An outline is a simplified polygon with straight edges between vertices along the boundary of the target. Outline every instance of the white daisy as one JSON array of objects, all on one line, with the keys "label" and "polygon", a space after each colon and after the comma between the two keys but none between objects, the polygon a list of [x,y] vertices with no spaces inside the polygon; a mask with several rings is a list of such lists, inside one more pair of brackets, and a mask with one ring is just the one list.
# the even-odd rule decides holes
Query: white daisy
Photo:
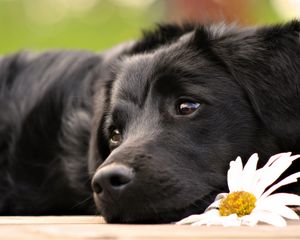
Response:
[{"label": "white daisy", "polygon": [[230,168],[227,174],[229,193],[222,193],[217,196],[215,200],[206,210],[203,214],[192,215],[176,223],[179,224],[191,224],[195,226],[202,225],[212,225],[235,226],[245,225],[254,226],[259,222],[263,222],[277,226],[286,226],[286,219],[299,219],[299,217],[292,209],[286,206],[300,206],[300,196],[294,194],[284,193],[272,193],[280,187],[297,181],[300,176],[300,172],[295,173],[274,184],[284,171],[287,170],[294,160],[300,157],[300,155],[291,156],[291,153],[281,153],[271,157],[264,167],[257,169],[258,155],[254,154],[250,157],[244,168],[240,157],[230,163]]}]

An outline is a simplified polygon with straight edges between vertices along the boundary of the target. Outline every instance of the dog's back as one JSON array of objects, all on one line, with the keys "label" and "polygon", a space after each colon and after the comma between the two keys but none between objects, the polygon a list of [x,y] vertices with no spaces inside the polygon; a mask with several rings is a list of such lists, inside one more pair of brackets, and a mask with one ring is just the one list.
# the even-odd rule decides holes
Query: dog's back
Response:
[{"label": "dog's back", "polygon": [[40,54],[26,53],[21,53],[2,58],[0,62],[0,166],[0,214],[36,214],[59,213],[63,209],[64,214],[71,213],[92,211],[91,199],[87,200],[90,204],[76,205],[88,197],[89,187],[86,162],[87,147],[89,139],[91,94],[93,84],[97,76],[94,70],[101,61],[101,56],[86,52],[61,52],[57,51]]}]

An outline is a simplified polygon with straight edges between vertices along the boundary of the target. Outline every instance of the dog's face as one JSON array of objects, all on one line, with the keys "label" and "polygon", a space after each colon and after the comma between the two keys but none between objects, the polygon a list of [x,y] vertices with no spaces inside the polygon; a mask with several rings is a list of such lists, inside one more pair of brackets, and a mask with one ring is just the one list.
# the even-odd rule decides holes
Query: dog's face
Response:
[{"label": "dog's face", "polygon": [[142,53],[124,55],[115,62],[109,81],[96,98],[96,106],[93,136],[91,141],[90,158],[91,172],[97,168],[93,181],[94,196],[97,207],[108,222],[167,222],[176,221],[190,214],[203,211],[219,192],[223,192],[227,190],[226,173],[230,162],[239,155],[246,159],[252,152],[260,152],[262,159],[279,150],[278,143],[276,139],[265,126],[245,89],[237,80],[236,75],[223,61],[224,55],[207,51],[207,47],[199,46],[199,38],[203,39],[205,33],[191,32],[169,43]]}]

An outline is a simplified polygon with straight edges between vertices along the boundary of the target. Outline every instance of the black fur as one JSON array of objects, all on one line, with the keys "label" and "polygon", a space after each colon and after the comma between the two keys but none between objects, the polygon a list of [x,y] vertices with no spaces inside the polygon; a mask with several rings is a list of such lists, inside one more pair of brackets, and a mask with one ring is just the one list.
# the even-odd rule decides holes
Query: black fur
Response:
[{"label": "black fur", "polygon": [[90,197],[89,177],[87,171],[87,151],[90,133],[91,103],[94,82],[98,75],[94,70],[101,61],[100,57],[93,54],[81,52],[51,52],[42,54],[21,53],[0,59],[0,109],[1,113],[0,120],[0,128],[1,149],[0,162],[1,166],[0,183],[1,188],[0,207],[1,214],[10,215],[94,213],[91,199],[89,204],[79,204]]},{"label": "black fur", "polygon": [[[206,26],[189,24],[181,26],[163,25],[153,32],[149,32],[139,41],[125,44],[100,54],[81,52],[52,52],[40,54],[24,53],[3,57],[0,61],[0,213],[10,215],[49,214],[89,214],[95,212],[90,185],[92,176],[102,168],[112,163],[122,163],[134,169],[136,179],[117,197],[93,194],[96,208],[109,222],[148,222],[152,223],[176,221],[190,214],[203,211],[219,192],[227,191],[226,176],[229,162],[239,156],[245,160],[254,152],[259,153],[261,166],[272,154],[289,151],[299,154],[300,144],[300,22],[293,21],[286,24],[254,28],[239,28],[222,24]],[[190,115],[179,115],[176,106],[180,99],[201,103],[199,109]],[[116,148],[109,145],[111,133],[116,128],[120,130],[123,142]],[[298,184],[294,184],[284,191],[300,193]],[[291,171],[300,171],[300,166],[296,161]]]}]

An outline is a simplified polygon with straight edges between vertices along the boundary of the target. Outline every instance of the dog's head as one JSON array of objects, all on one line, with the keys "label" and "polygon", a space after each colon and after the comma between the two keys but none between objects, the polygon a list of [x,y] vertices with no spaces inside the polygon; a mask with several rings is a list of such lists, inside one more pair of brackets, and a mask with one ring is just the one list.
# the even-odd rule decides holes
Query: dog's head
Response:
[{"label": "dog's head", "polygon": [[[289,149],[291,144],[295,144],[300,132],[299,123],[300,109],[299,92],[300,60],[299,35],[300,25],[297,21],[286,25],[261,28],[238,29],[221,25],[205,27],[201,26],[186,26],[182,27],[166,26],[146,36],[143,40],[125,47],[113,62],[108,61],[110,69],[107,74],[105,84],[101,82],[95,98],[95,109],[90,151],[90,171],[94,173],[93,184],[96,205],[108,222],[169,222],[178,220],[190,214],[203,211],[217,194],[227,190],[226,174],[230,161],[241,155],[244,159],[254,152],[258,152],[263,160],[271,154]],[[298,96],[297,101],[291,97]]]}]

